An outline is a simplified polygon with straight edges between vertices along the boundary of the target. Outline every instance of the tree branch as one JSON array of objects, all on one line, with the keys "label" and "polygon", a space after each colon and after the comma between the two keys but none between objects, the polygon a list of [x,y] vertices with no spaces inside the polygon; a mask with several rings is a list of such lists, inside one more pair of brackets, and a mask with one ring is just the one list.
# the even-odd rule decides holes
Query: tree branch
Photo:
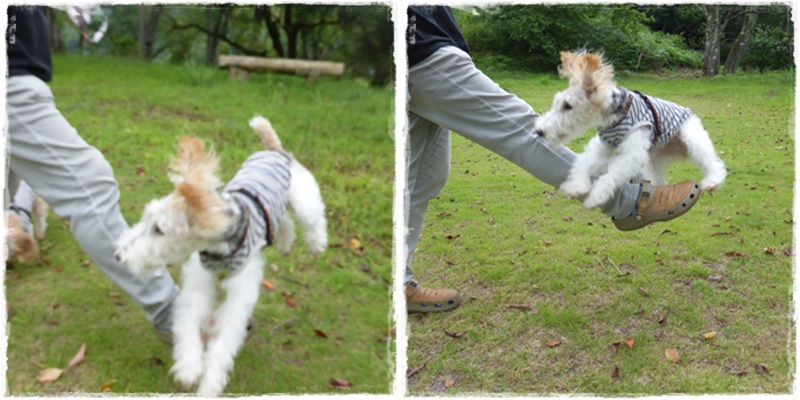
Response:
[{"label": "tree branch", "polygon": [[181,30],[194,29],[216,38],[228,44],[232,47],[240,51],[246,55],[266,57],[266,52],[247,48],[237,43],[230,39],[225,35],[221,35],[210,31],[204,27],[194,23],[182,24],[172,15],[166,14],[167,17],[171,20],[172,24],[170,31],[177,30]]}]

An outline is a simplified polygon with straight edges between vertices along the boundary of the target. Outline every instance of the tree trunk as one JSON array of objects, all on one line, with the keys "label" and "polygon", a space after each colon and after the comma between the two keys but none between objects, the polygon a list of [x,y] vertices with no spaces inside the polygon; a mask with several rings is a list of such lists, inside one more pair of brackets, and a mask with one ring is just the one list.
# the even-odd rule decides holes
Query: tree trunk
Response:
[{"label": "tree trunk", "polygon": [[221,6],[217,9],[211,8],[206,9],[207,30],[214,34],[207,34],[206,41],[206,47],[205,64],[211,66],[216,66],[218,58],[220,38],[225,36],[227,29],[227,15],[230,10],[228,6]]},{"label": "tree trunk", "polygon": [[719,73],[720,59],[720,38],[722,30],[722,25],[720,19],[720,5],[699,5],[706,19],[703,65],[703,76],[715,76]]},{"label": "tree trunk", "polygon": [[272,10],[270,6],[262,6],[257,8],[257,18],[263,18],[267,28],[268,34],[271,40],[273,48],[279,57],[285,57],[285,51],[282,44],[280,31],[276,22],[273,18]]},{"label": "tree trunk", "polygon": [[49,25],[49,36],[50,40],[51,48],[54,53],[64,53],[66,48],[64,41],[61,35],[57,19],[56,12],[53,8],[46,7]]},{"label": "tree trunk", "polygon": [[139,58],[146,60],[152,60],[156,54],[154,48],[161,12],[164,7],[160,5],[153,7],[148,18],[148,7],[144,5],[139,5],[139,27],[138,31],[139,47]]},{"label": "tree trunk", "polygon": [[758,6],[748,6],[747,11],[744,17],[741,30],[737,38],[732,45],[732,47],[727,57],[723,70],[723,74],[731,73],[735,73],[741,60],[744,55],[748,45],[752,32],[757,20],[757,14]]}]

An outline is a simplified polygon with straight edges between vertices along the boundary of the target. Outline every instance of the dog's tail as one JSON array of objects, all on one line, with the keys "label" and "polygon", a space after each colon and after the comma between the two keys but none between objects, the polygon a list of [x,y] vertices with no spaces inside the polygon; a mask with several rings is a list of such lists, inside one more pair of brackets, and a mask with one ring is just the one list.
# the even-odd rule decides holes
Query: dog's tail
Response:
[{"label": "dog's tail", "polygon": [[270,122],[265,118],[259,115],[257,115],[249,121],[249,124],[254,131],[258,134],[261,139],[265,149],[274,151],[283,150],[281,142]]}]

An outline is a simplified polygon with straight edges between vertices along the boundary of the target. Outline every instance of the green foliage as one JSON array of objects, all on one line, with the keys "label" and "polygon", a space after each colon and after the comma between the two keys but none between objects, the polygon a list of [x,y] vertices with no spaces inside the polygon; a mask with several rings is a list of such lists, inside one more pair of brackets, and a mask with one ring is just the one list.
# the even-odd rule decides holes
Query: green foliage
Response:
[{"label": "green foliage", "polygon": [[688,49],[680,37],[659,32],[652,32],[645,24],[653,19],[629,5],[600,6],[592,5],[511,5],[479,9],[473,9],[474,13],[459,10],[457,18],[472,51],[479,57],[487,57],[506,66],[537,71],[554,71],[560,60],[559,51],[585,49],[604,52],[619,70],[644,70],[681,66],[697,66],[701,61],[700,55]]},{"label": "green foliage", "polygon": [[774,27],[775,28],[757,28],[748,46],[748,49],[741,63],[742,67],[747,68],[756,69],[760,71],[790,69],[794,68],[794,55],[793,32]]}]

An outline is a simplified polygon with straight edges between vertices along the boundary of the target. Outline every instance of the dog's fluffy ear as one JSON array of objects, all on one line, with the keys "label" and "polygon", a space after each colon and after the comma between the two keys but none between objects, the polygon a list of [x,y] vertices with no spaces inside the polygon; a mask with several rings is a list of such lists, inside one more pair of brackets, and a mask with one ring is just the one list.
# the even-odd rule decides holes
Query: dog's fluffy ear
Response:
[{"label": "dog's fluffy ear", "polygon": [[216,192],[197,184],[190,180],[187,180],[177,185],[174,195],[187,217],[193,231],[203,236],[215,237],[224,232],[225,230],[232,222],[233,215],[227,212],[224,202]]},{"label": "dog's fluffy ear", "polygon": [[586,92],[587,98],[591,98],[598,90],[607,85],[613,85],[613,66],[604,61],[602,55],[598,54],[581,52],[575,53],[565,51],[561,53],[561,58],[562,64],[559,70],[562,77],[569,79],[571,86],[579,86]]},{"label": "dog's fluffy ear", "polygon": [[180,139],[178,154],[171,161],[168,174],[171,181],[177,186],[184,182],[189,181],[195,185],[203,188],[207,190],[216,190],[222,183],[216,175],[219,163],[213,151],[205,151],[204,142],[197,138],[187,136]]}]

